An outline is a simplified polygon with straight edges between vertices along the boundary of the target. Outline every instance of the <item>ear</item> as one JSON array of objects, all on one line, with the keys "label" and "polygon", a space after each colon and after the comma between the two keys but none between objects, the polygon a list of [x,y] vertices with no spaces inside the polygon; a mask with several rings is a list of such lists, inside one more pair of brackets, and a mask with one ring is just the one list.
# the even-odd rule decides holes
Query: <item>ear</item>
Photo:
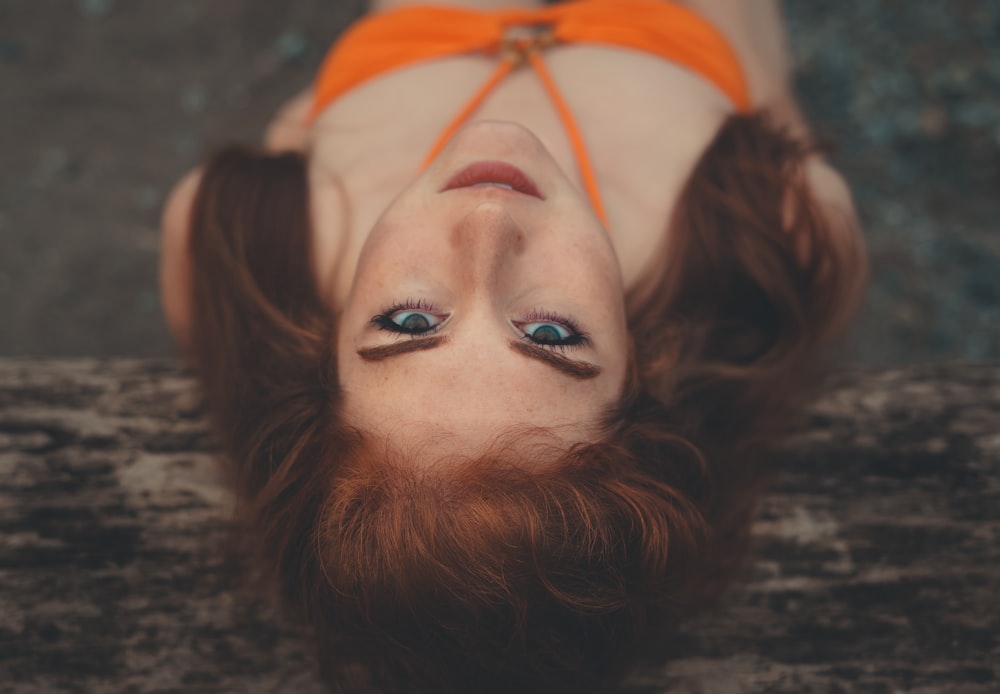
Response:
[{"label": "ear", "polygon": [[201,182],[202,173],[200,168],[191,171],[174,186],[164,207],[161,218],[160,293],[166,321],[176,344],[185,353],[189,351],[191,344],[191,318],[192,266],[189,248],[192,206]]}]

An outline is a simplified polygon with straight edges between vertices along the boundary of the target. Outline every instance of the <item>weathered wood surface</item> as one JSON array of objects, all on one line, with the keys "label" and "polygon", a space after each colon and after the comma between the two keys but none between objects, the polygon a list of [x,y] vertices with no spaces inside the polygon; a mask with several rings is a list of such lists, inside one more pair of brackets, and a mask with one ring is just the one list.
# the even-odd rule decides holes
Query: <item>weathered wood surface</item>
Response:
[{"label": "weathered wood surface", "polygon": [[[809,426],[791,440],[779,463],[785,472],[766,500],[756,532],[759,547],[751,578],[722,609],[684,628],[685,638],[664,648],[670,664],[640,666],[629,681],[626,692],[1000,692],[1000,364],[943,364],[887,370],[850,370],[832,379],[828,395],[813,408]],[[167,360],[0,361],[0,692],[320,692],[306,647],[263,601],[243,595],[222,550],[230,500],[215,470],[213,449],[190,378]]]}]

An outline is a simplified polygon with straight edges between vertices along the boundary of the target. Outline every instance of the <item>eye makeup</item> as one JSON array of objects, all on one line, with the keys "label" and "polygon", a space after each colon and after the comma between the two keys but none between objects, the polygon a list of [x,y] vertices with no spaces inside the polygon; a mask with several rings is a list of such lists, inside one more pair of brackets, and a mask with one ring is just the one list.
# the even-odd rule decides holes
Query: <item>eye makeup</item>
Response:
[{"label": "eye makeup", "polygon": [[[538,309],[533,309],[520,320],[512,320],[511,324],[520,332],[523,340],[538,347],[559,351],[591,345],[590,335],[580,329],[574,319]],[[381,312],[372,317],[368,323],[380,330],[413,338],[425,337],[434,334],[447,322],[450,316],[424,300],[408,300],[381,308]]]},{"label": "eye makeup", "polygon": [[439,329],[447,320],[448,316],[436,307],[421,299],[415,301],[408,299],[404,302],[382,307],[381,311],[370,319],[370,324],[384,331],[416,337],[429,335]]},{"label": "eye makeup", "polygon": [[[531,343],[546,347],[566,348],[571,347],[587,346],[591,344],[590,336],[580,328],[573,318],[534,308],[523,320],[511,322],[523,333],[523,338]],[[553,331],[554,326],[558,328]]]}]

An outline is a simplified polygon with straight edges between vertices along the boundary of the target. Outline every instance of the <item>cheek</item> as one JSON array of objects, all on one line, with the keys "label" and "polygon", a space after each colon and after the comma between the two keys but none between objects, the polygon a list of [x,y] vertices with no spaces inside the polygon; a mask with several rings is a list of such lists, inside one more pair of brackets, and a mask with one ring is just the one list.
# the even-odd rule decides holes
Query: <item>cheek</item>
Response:
[{"label": "cheek", "polygon": [[355,272],[348,299],[350,307],[354,307],[361,301],[375,297],[382,297],[379,301],[384,299],[383,294],[392,289],[394,279],[405,275],[406,261],[412,251],[405,242],[395,245],[390,244],[380,244],[372,248],[359,259]]},{"label": "cheek", "polygon": [[337,324],[335,341],[336,359],[338,380],[342,387],[351,374],[351,367],[349,357],[354,349],[353,339],[350,330],[346,328],[345,313],[341,313]]},{"label": "cheek", "polygon": [[563,243],[552,248],[549,256],[550,262],[554,263],[553,267],[561,267],[568,271],[559,273],[567,275],[572,283],[589,296],[600,294],[616,295],[623,292],[623,288],[620,269],[614,250],[609,245],[602,243],[600,239],[584,238],[576,241],[570,249]]}]

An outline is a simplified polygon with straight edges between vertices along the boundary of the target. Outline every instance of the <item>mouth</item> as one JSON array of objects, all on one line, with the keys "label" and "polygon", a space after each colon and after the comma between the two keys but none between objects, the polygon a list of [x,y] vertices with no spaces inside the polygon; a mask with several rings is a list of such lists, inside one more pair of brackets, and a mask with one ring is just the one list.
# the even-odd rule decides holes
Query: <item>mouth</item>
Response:
[{"label": "mouth", "polygon": [[448,181],[441,192],[462,188],[479,187],[488,187],[508,191],[513,193],[527,195],[544,200],[537,187],[531,179],[519,169],[507,163],[498,161],[484,161],[474,163],[460,171]]}]

